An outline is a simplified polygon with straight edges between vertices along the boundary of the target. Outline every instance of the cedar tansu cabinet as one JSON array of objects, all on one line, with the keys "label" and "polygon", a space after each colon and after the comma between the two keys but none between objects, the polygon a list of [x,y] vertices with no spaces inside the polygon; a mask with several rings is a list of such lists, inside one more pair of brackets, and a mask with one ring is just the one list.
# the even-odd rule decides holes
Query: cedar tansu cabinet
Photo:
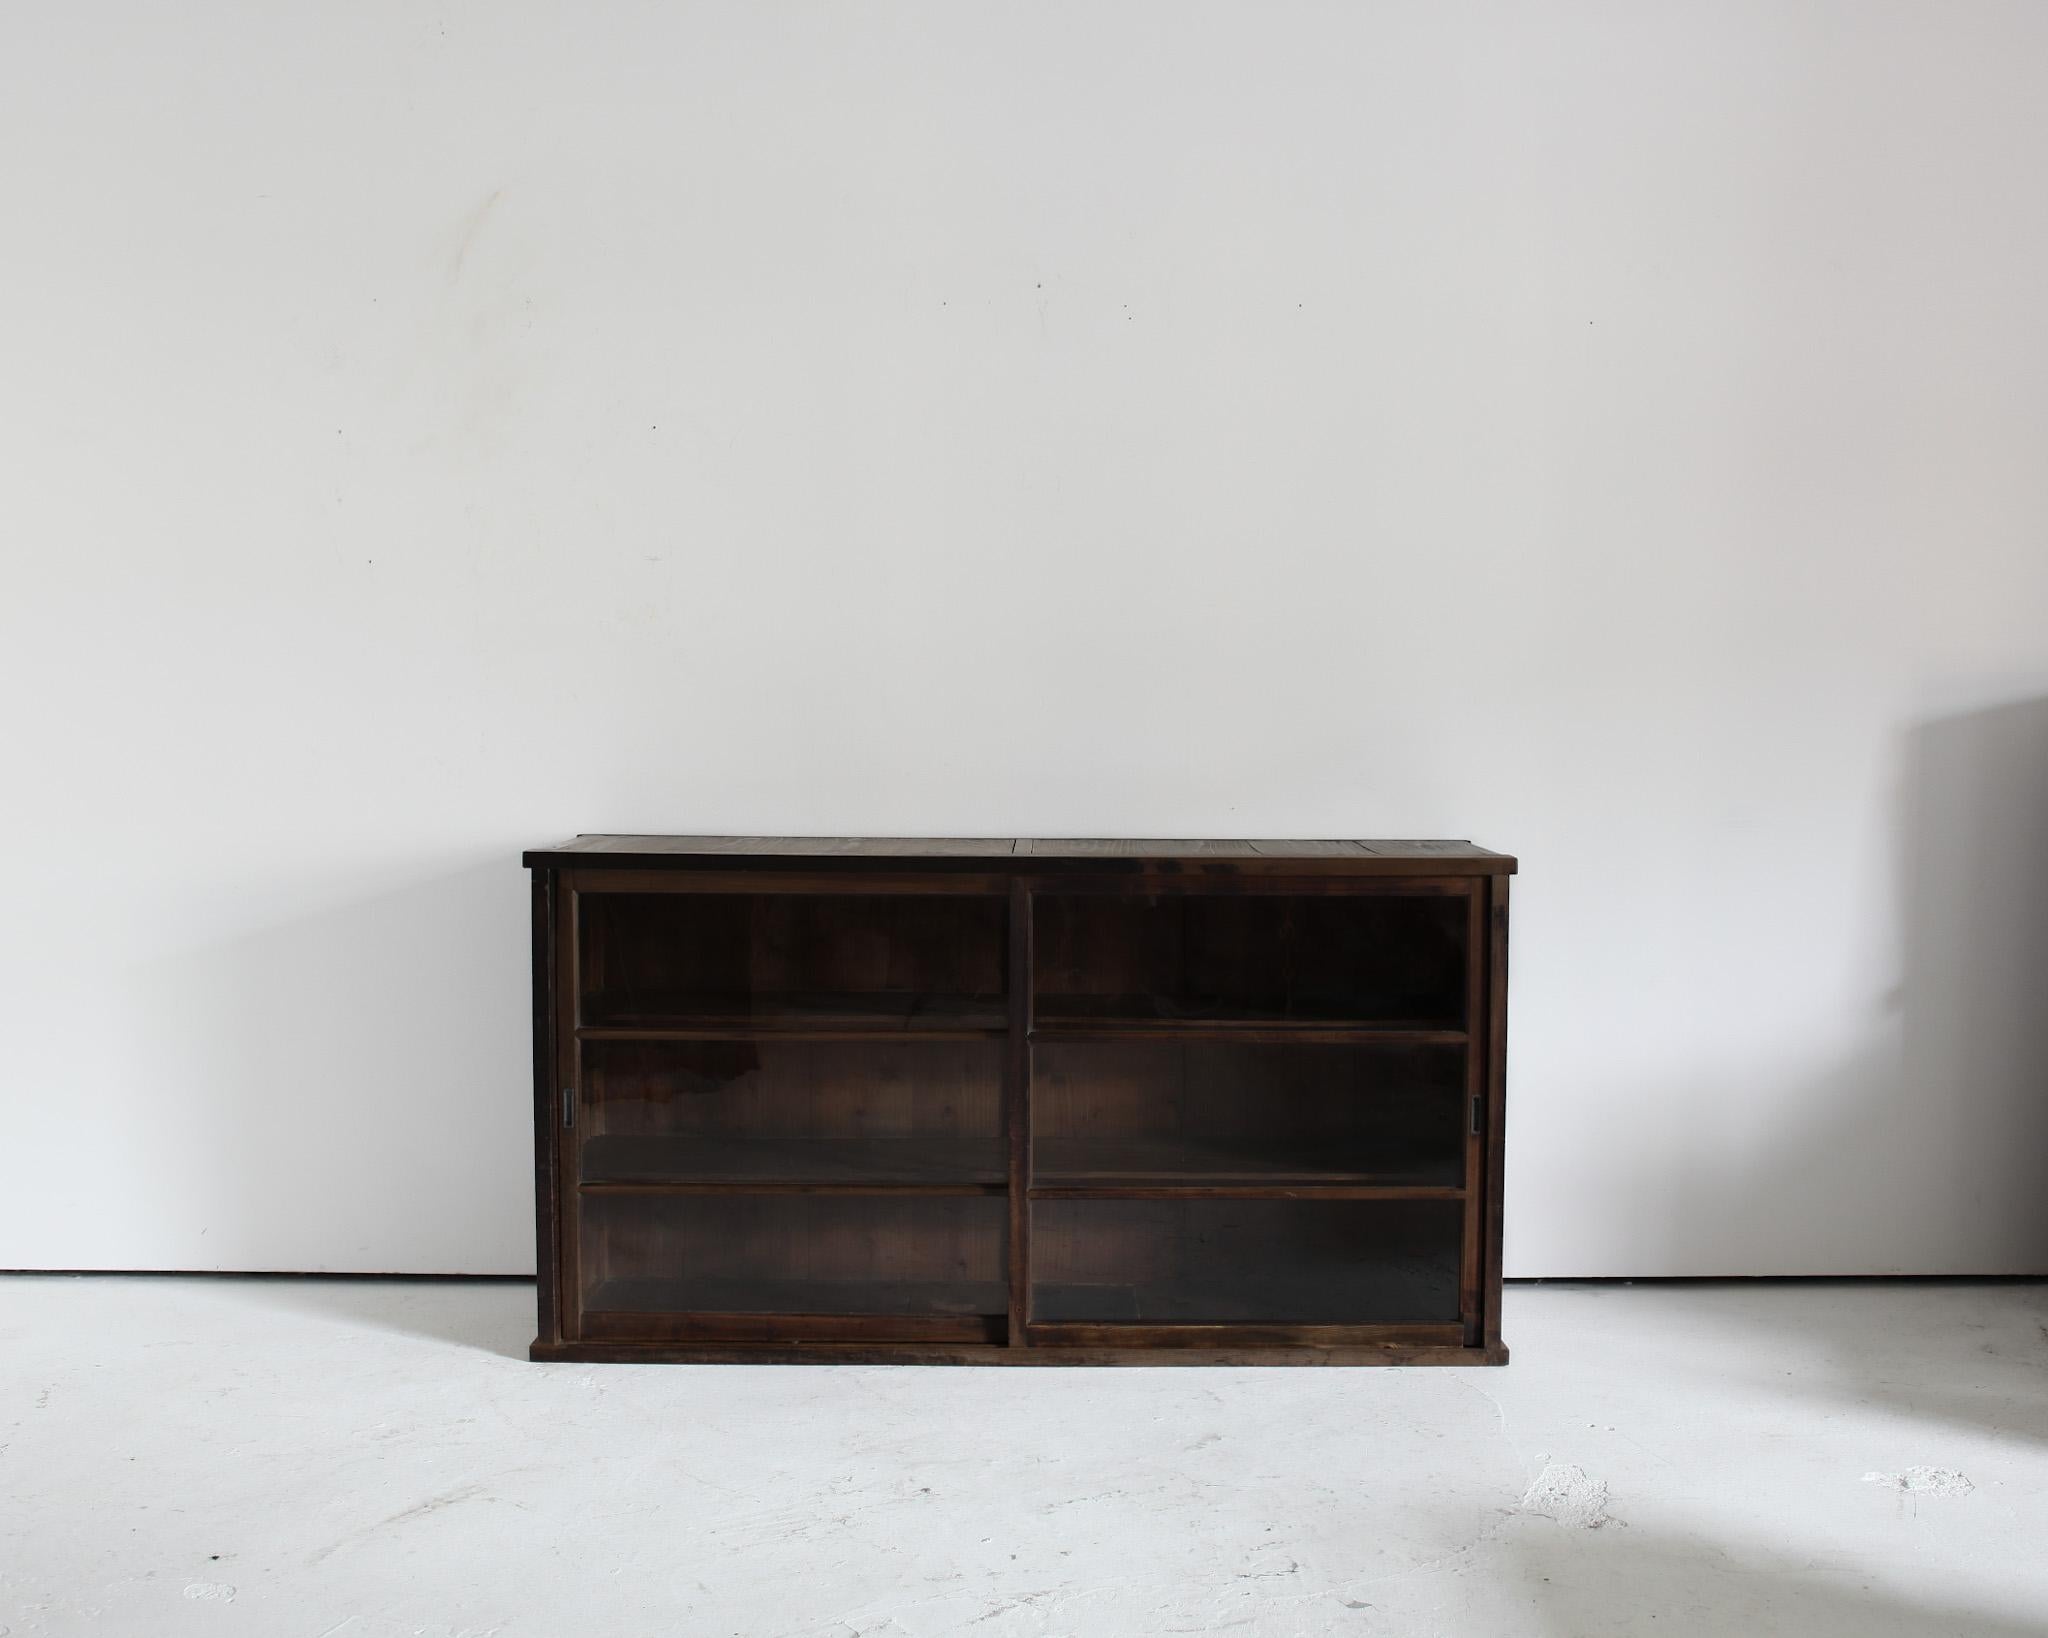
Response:
[{"label": "cedar tansu cabinet", "polygon": [[533,880],[539,1320],[534,1359],[598,1361],[1415,1364],[1504,1363],[1499,1321],[1508,882],[1515,860],[1462,842],[1070,841],[590,836],[524,856]]}]

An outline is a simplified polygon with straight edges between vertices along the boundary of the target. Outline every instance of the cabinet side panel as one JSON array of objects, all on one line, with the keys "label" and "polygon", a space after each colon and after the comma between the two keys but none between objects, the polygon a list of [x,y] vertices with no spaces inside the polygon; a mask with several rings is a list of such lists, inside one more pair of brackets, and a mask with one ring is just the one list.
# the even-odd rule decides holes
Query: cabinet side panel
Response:
[{"label": "cabinet side panel", "polygon": [[1462,1172],[1466,1196],[1461,1248],[1460,1311],[1466,1346],[1480,1344],[1486,1323],[1484,1296],[1488,1266],[1486,1251],[1486,1110],[1490,1070],[1487,1046],[1491,982],[1488,897],[1482,890],[1469,900],[1466,924],[1463,1018],[1468,1037],[1464,1050],[1464,1076],[1459,1125],[1465,1133]]},{"label": "cabinet side panel", "polygon": [[1506,1065],[1508,1008],[1509,877],[1497,875],[1488,881],[1488,938],[1489,989],[1486,1032],[1487,1074],[1485,1189],[1486,1243],[1484,1286],[1485,1346],[1499,1348],[1503,1265],[1503,1205]]},{"label": "cabinet side panel", "polygon": [[577,872],[565,872],[557,878],[553,895],[553,1012],[555,1049],[551,1089],[556,1100],[548,1127],[553,1145],[555,1318],[558,1329],[566,1339],[581,1339],[584,1282],[593,1272],[602,1279],[604,1269],[587,1267],[582,1251],[582,1212],[577,1180],[580,1173],[580,1149],[590,1101],[585,1090],[579,1031],[584,1023],[582,996],[594,985],[602,983],[605,954],[601,937],[586,940]]},{"label": "cabinet side panel", "polygon": [[532,997],[534,1042],[536,1283],[539,1340],[556,1344],[562,1340],[557,1302],[557,1232],[559,1208],[558,1175],[559,1118],[555,1068],[555,871],[536,868],[532,873]]}]

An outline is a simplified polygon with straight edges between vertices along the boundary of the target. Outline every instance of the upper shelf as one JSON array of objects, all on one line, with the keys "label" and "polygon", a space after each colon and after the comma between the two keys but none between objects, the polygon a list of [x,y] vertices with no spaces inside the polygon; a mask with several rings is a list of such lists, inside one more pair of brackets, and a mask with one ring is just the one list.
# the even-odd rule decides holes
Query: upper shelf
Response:
[{"label": "upper shelf", "polygon": [[792,993],[764,995],[600,991],[585,998],[580,1039],[673,1039],[769,1036],[980,1038],[1003,1035],[1007,1027],[1006,1003],[1001,996],[943,995],[909,992]]},{"label": "upper shelf", "polygon": [[1463,840],[1352,840],[753,837],[592,834],[524,854],[526,866],[552,868],[731,868],[790,862],[804,865],[925,862],[948,866],[1026,872],[1204,868],[1351,875],[1503,875],[1516,871],[1516,859]]}]

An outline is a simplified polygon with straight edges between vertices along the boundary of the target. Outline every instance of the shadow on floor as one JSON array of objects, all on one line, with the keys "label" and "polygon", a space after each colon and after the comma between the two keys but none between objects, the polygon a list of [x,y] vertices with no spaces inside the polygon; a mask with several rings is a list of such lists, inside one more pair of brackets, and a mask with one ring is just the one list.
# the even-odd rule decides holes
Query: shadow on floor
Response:
[{"label": "shadow on floor", "polygon": [[2048,1623],[1986,1613],[1954,1603],[1931,1605],[1870,1586],[1864,1570],[1742,1545],[1731,1551],[1707,1540],[1665,1535],[1611,1523],[1597,1530],[1517,1529],[1504,1538],[1505,1574],[1527,1597],[1534,1623],[1517,1631],[1557,1638],[1656,1633],[1661,1638],[1727,1638],[1741,1634],[1792,1634],[1814,1638],[2045,1638]]},{"label": "shadow on floor", "polygon": [[[1703,1280],[1611,1282],[1534,1282],[1533,1289],[1567,1288],[1636,1304],[1641,1323],[1654,1325],[1657,1295],[1682,1292],[1689,1319],[1711,1316],[1715,1334],[1740,1341],[1723,1355],[1683,1367],[1723,1390],[1736,1379],[1798,1402],[1816,1414],[1831,1415],[1853,1408],[1883,1410],[1908,1422],[1928,1424],[1926,1436],[1938,1450],[1942,1435],[1960,1433],[2048,1445],[2048,1281],[1847,1280]],[[1955,1368],[1943,1375],[1929,1370],[1929,1329],[1952,1345]],[[1894,1307],[1881,1299],[1886,1291],[1911,1294],[1916,1328],[1902,1333]],[[1994,1306],[1983,1301],[1987,1287],[2003,1294]]]},{"label": "shadow on floor", "polygon": [[279,1309],[351,1327],[452,1345],[525,1362],[536,1327],[534,1282],[530,1278],[294,1277],[223,1277],[223,1283],[233,1285],[237,1299],[252,1306]]},{"label": "shadow on floor", "polygon": [[[1753,1301],[1728,1303],[1730,1330],[1752,1330],[1756,1374],[1777,1390],[1830,1413],[1847,1405],[1882,1408],[1907,1419],[1951,1430],[2048,1445],[2048,1282],[2013,1284],[1994,1321],[1983,1318],[1980,1283],[1912,1282],[1918,1312],[1953,1305],[1953,1314],[1937,1321],[1968,1365],[1945,1377],[1926,1369],[1925,1337],[1901,1341],[1879,1306],[1862,1301],[1830,1302],[1830,1293],[1843,1292],[1863,1297],[1888,1282],[1799,1283],[1774,1289],[1784,1299],[1761,1312]],[[1730,1293],[1739,1296],[1743,1282],[1732,1282]]]}]

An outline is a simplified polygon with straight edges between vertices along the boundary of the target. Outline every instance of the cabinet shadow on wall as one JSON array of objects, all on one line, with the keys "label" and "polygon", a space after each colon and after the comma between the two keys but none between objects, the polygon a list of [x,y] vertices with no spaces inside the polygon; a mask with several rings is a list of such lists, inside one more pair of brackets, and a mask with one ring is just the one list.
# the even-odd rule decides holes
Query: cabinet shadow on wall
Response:
[{"label": "cabinet shadow on wall", "polygon": [[1936,1194],[1929,1209],[1968,1213],[1995,1226],[2005,1249],[2001,1267],[1961,1267],[1931,1272],[2048,1274],[2048,1187],[2043,1187],[2043,1163],[2048,1154],[2048,699],[2033,699],[1921,723],[1907,737],[1903,823],[1902,1083],[1907,1095],[1936,1112],[1951,1141],[1924,1157]]},{"label": "cabinet shadow on wall", "polygon": [[2033,699],[1919,722],[1904,736],[1898,834],[1899,971],[1897,1065],[1873,1077],[1874,1102],[1836,1105],[1829,1126],[1812,1137],[1816,1160],[1839,1142],[1856,1154],[1864,1121],[1906,1161],[1903,1175],[1888,1177],[1876,1156],[1856,1183],[1874,1209],[1907,1211],[1944,1261],[1897,1272],[1942,1275],[2048,1275],[2048,1190],[2042,1187],[2042,1158],[2048,1155],[2048,779],[2048,699]]},{"label": "cabinet shadow on wall", "polygon": [[[1768,1135],[1728,1136],[1705,1122],[1682,1168],[1645,1180],[1658,1233],[1644,1260],[1699,1277],[2048,1275],[2048,1192],[2042,1170],[2048,1135],[2048,699],[2032,699],[1913,724],[1900,737],[1891,815],[1889,896],[1877,892],[1848,910],[1876,962],[1893,962],[1890,987],[1870,999],[1867,1031],[1819,1068],[1783,1062],[1784,1046],[1746,1037],[1740,1016],[1727,1021],[1728,1058],[1716,1075],[1751,1073],[1784,1104]],[[1771,1221],[1780,1262],[1756,1267],[1757,1222]],[[1512,1238],[1515,1116],[1510,1063],[1509,1207]],[[1762,944],[1760,960],[1797,963],[1798,946]],[[1712,1109],[1713,1085],[1683,1087],[1693,1107]]]}]

